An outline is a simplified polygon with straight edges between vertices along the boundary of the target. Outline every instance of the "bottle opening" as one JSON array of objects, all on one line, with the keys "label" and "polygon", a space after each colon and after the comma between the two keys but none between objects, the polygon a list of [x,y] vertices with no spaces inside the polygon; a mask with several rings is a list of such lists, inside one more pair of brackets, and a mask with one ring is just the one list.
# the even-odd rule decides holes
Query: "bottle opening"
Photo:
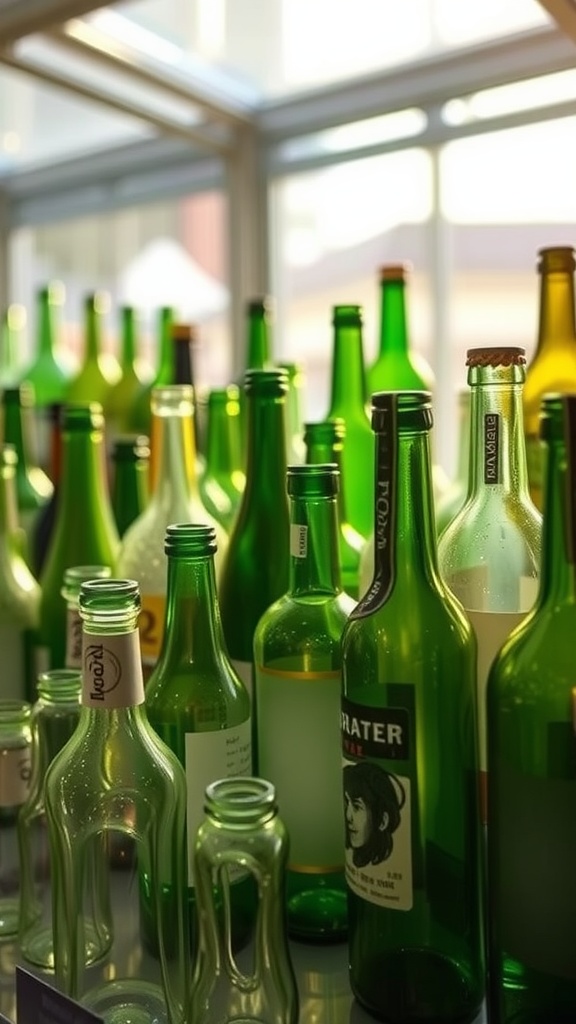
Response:
[{"label": "bottle opening", "polygon": [[291,465],[287,467],[287,491],[290,496],[299,497],[331,497],[338,494],[340,473],[336,463],[313,463],[315,464]]},{"label": "bottle opening", "polygon": [[537,271],[542,274],[546,273],[563,272],[572,273],[576,266],[575,254],[573,246],[557,246],[541,248],[538,252]]},{"label": "bottle opening", "polygon": [[172,524],[167,527],[165,538],[165,553],[174,557],[208,556],[216,553],[217,549],[216,529],[208,524],[197,524],[187,523],[185,524]]},{"label": "bottle opening", "polygon": [[288,372],[284,369],[276,368],[274,369],[250,369],[245,373],[244,384],[246,394],[250,394],[254,393],[271,396],[281,396],[287,393],[289,385]]},{"label": "bottle opening", "polygon": [[256,777],[236,777],[214,781],[208,785],[205,795],[205,811],[219,821],[242,825],[252,825],[272,816],[277,812],[275,787],[270,781]]},{"label": "bottle opening", "polygon": [[68,404],[62,407],[62,429],[68,432],[73,431],[83,432],[92,431],[104,431],[104,418],[101,404],[96,402],[83,404]]},{"label": "bottle opening", "polygon": [[394,397],[397,420],[399,429],[430,430],[433,424],[432,403],[432,396],[430,392],[424,391],[404,391],[377,392],[372,395],[372,414],[371,421],[373,430],[378,433],[386,429],[385,419],[390,409],[390,397]]}]

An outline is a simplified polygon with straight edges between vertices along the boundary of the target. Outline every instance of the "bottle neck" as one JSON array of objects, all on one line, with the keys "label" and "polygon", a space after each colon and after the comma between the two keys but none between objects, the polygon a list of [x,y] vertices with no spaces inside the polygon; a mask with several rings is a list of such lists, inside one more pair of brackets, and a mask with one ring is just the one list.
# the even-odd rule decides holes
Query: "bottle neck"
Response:
[{"label": "bottle neck", "polygon": [[5,544],[7,541],[12,548],[12,541],[18,530],[19,524],[15,478],[13,472],[7,473],[5,472],[0,474],[0,537]]},{"label": "bottle neck", "polygon": [[152,415],[152,431],[153,445],[158,454],[156,478],[151,501],[169,506],[171,510],[188,508],[191,500],[196,499],[200,502],[197,477],[194,420],[193,414]]},{"label": "bottle neck", "polygon": [[346,419],[350,415],[361,413],[365,416],[367,389],[361,326],[340,326],[335,330],[332,366],[331,393],[331,401],[328,419],[339,415]]},{"label": "bottle neck", "polygon": [[565,347],[567,340],[576,340],[574,281],[573,273],[569,271],[556,271],[549,274],[542,274],[541,280],[539,314],[539,322],[537,346],[537,354],[544,352],[548,353]]},{"label": "bottle neck", "polygon": [[405,297],[405,282],[401,280],[389,280],[383,279],[380,286],[381,303],[380,316],[380,344],[379,351],[380,355],[392,353],[399,354],[407,354],[409,349],[407,315]]},{"label": "bottle neck", "polygon": [[471,432],[470,432],[468,497],[490,494],[528,500],[528,486],[522,403],[522,382],[511,380],[507,382],[471,384],[470,409]]},{"label": "bottle neck", "polygon": [[154,379],[154,385],[167,384],[173,384],[173,353],[172,332],[173,314],[171,309],[167,308],[162,311],[160,318],[159,343],[159,351],[156,375]]},{"label": "bottle neck", "polygon": [[292,497],[290,501],[290,559],[289,592],[294,597],[309,594],[338,594],[341,588],[337,526],[337,505],[335,497],[308,498]]},{"label": "bottle neck", "polygon": [[238,417],[234,418],[228,415],[224,404],[220,405],[216,404],[209,407],[206,436],[206,475],[210,477],[228,477],[241,467],[239,426],[237,423]]},{"label": "bottle neck", "polygon": [[216,586],[214,560],[212,554],[195,558],[168,557],[166,619],[160,662],[168,660],[198,669],[214,665],[223,655],[225,645],[216,593]]},{"label": "bottle neck", "polygon": [[9,402],[4,405],[4,442],[14,445],[18,458],[16,471],[17,475],[26,474],[29,468],[30,460],[30,441],[32,424],[26,410],[21,405],[14,402]]},{"label": "bottle neck", "polygon": [[376,434],[375,543],[374,563],[375,569],[374,580],[358,609],[366,614],[383,604],[393,592],[397,581],[397,565],[401,570],[403,584],[436,584],[438,580],[437,554],[432,492],[429,430],[400,433],[397,440],[381,434]]},{"label": "bottle neck", "polygon": [[93,430],[87,433],[80,431],[65,432],[62,437],[62,473],[59,491],[58,520],[65,518],[67,522],[74,521],[88,510],[97,517],[103,514],[103,509],[109,506],[109,499],[106,469],[104,438],[102,432]]},{"label": "bottle neck", "polygon": [[279,500],[287,506],[286,489],[286,457],[285,396],[273,396],[255,395],[248,393],[248,431],[245,496],[248,501],[252,495],[259,496],[257,500],[270,498],[274,504]]},{"label": "bottle neck", "polygon": [[539,604],[547,602],[556,604],[561,601],[574,601],[576,597],[576,450],[571,458],[567,458],[564,442],[550,441],[547,446],[547,463],[544,504],[542,547],[539,594]]},{"label": "bottle neck", "polygon": [[41,356],[49,357],[53,357],[54,345],[54,316],[53,307],[46,295],[44,295],[40,298],[39,305],[39,314],[38,351]]},{"label": "bottle neck", "polygon": [[88,305],[86,310],[85,331],[85,361],[97,361],[100,354],[101,346],[101,336],[102,332],[100,315],[93,305]]},{"label": "bottle neck", "polygon": [[270,335],[268,322],[264,316],[254,316],[249,319],[247,356],[246,369],[266,369],[270,364]]},{"label": "bottle neck", "polygon": [[124,372],[132,368],[136,357],[136,328],[134,311],[131,309],[125,309],[123,313],[122,340],[122,351],[121,358],[122,368]]},{"label": "bottle neck", "polygon": [[348,522],[342,474],[342,444],[339,440],[333,443],[317,441],[315,440],[309,446],[307,456],[307,462],[314,464],[329,463],[336,464],[340,474],[340,484],[337,497],[338,520],[340,525]]}]

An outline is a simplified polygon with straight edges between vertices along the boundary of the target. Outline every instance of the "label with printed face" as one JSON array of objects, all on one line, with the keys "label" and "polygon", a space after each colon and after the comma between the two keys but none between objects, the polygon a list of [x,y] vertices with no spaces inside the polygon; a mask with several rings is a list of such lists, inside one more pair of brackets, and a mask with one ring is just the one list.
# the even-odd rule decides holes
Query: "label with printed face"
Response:
[{"label": "label with printed face", "polygon": [[31,773],[31,747],[29,746],[11,747],[0,751],[0,807],[5,808],[22,805],[28,797]]},{"label": "label with printed face", "polygon": [[[406,708],[375,708],[358,705],[343,697],[341,717],[345,835],[345,866],[347,883],[355,894],[370,903],[393,910],[408,911],[413,907],[412,838],[411,829],[411,781],[407,774],[410,751],[410,711]],[[399,767],[393,771],[385,767],[392,759]]]}]

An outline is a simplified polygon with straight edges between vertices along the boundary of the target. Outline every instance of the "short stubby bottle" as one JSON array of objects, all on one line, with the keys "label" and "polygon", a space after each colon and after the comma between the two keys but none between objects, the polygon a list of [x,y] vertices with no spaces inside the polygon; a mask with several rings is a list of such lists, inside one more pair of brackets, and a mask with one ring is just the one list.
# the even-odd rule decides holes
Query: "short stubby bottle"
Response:
[{"label": "short stubby bottle", "polygon": [[[79,605],[83,623],[83,652],[80,720],[73,736],[52,762],[46,776],[45,799],[53,877],[54,970],[57,987],[108,1022],[117,1021],[118,1006],[122,1006],[122,1020],[137,1020],[145,1024],[181,1024],[187,999],[188,931],[186,920],[186,881],[185,836],[186,788],[184,772],[178,760],[149,724],[146,713],[137,621],[140,605],[138,584],[128,579],[95,579],[81,584]],[[138,885],[131,874],[111,875],[105,838],[115,832],[132,837],[137,848],[137,869],[153,893],[159,962],[144,962],[132,953],[138,941]],[[109,925],[97,917],[101,901],[87,908],[83,888],[92,871],[106,880],[114,936],[108,955],[87,970],[85,962],[86,936]],[[134,933],[126,933],[127,925],[134,925]]]},{"label": "short stubby bottle", "polygon": [[289,934],[296,939],[327,942],[343,940],[347,933],[346,886],[344,876],[344,824],[341,795],[341,755],[340,751],[341,641],[343,628],[356,602],[342,590],[338,554],[337,516],[338,468],[332,463],[288,467],[287,485],[290,502],[290,574],[288,591],[268,608],[255,629],[254,645],[258,772],[274,784],[284,820],[291,836],[287,880],[287,917]]},{"label": "short stubby bottle", "polygon": [[30,727],[31,705],[27,702],[0,698],[0,941],[16,936],[18,931],[20,910],[19,890],[20,886],[20,871],[17,832],[17,816],[29,793],[31,772],[31,731]]},{"label": "short stubby bottle", "polygon": [[[205,813],[195,838],[193,860],[200,920],[199,948],[194,967],[189,1021],[214,1024],[298,1024],[298,993],[285,928],[284,887],[288,848],[288,833],[278,811],[274,786],[263,778],[239,777],[232,779],[216,780],[207,787],[204,807]],[[250,871],[258,890],[257,913],[254,948],[247,973],[245,964],[239,964],[231,953],[231,907],[221,920],[215,897],[214,878],[218,879],[225,894],[230,891],[228,883],[236,871]]]},{"label": "short stubby bottle", "polygon": [[576,823],[573,811],[576,801],[576,692],[574,688],[574,637],[576,633],[576,394],[545,396],[541,412],[541,438],[546,451],[545,470],[542,567],[537,602],[503,646],[492,664],[487,687],[488,781],[488,1013],[492,1024],[572,1024],[576,1014],[576,883],[574,872],[576,853]]},{"label": "short stubby bottle", "polygon": [[473,1021],[480,1008],[484,990],[483,951],[481,920],[481,850],[477,784],[476,653],[472,628],[438,572],[430,461],[431,402],[429,393],[406,391],[373,395],[372,425],[376,434],[375,569],[372,585],[350,616],[343,633],[342,739],[350,977],[353,994],[372,1015],[391,1024],[461,1024]]},{"label": "short stubby bottle", "polygon": [[477,689],[482,817],[486,821],[486,682],[490,665],[503,642],[532,606],[537,594],[542,525],[541,516],[529,497],[522,413],[522,390],[525,373],[524,350],[512,347],[469,349],[467,359],[471,401],[470,465],[467,498],[460,511],[443,532],[438,543],[439,566],[444,580],[463,606],[476,634],[478,656]]},{"label": "short stubby bottle", "polygon": [[[251,707],[247,690],[231,665],[225,646],[216,591],[215,568],[216,537],[213,527],[197,524],[171,524],[166,531],[165,546],[168,568],[166,617],[163,642],[158,662],[146,686],[146,707],[150,723],[178,757],[185,770],[187,787],[187,820],[189,879],[188,900],[193,934],[196,928],[194,891],[191,863],[194,836],[202,818],[206,786],[216,778],[250,774],[252,769]],[[245,875],[236,877],[231,887],[231,902],[234,910],[233,937],[235,949],[246,942],[250,934],[254,913],[254,893],[250,878]],[[156,930],[154,926],[154,894],[145,888],[141,894],[141,930],[146,949],[156,953]]]}]

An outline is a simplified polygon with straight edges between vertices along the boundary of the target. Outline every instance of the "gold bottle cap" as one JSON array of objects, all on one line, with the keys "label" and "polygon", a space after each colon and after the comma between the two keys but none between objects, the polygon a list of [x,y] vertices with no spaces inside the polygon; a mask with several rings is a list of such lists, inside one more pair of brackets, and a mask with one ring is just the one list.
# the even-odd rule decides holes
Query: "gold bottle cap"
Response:
[{"label": "gold bottle cap", "polygon": [[407,277],[412,269],[412,265],[408,262],[402,263],[384,264],[379,267],[379,275],[380,281],[388,280],[389,281],[405,281]]},{"label": "gold bottle cap", "polygon": [[539,273],[564,272],[573,272],[576,266],[575,254],[573,246],[554,246],[552,247],[545,247],[538,250],[538,256],[537,269]]},{"label": "gold bottle cap", "polygon": [[502,346],[482,347],[468,349],[467,354],[466,365],[471,367],[486,366],[494,367],[503,366],[518,365],[522,366],[526,364],[525,349],[520,347]]}]

